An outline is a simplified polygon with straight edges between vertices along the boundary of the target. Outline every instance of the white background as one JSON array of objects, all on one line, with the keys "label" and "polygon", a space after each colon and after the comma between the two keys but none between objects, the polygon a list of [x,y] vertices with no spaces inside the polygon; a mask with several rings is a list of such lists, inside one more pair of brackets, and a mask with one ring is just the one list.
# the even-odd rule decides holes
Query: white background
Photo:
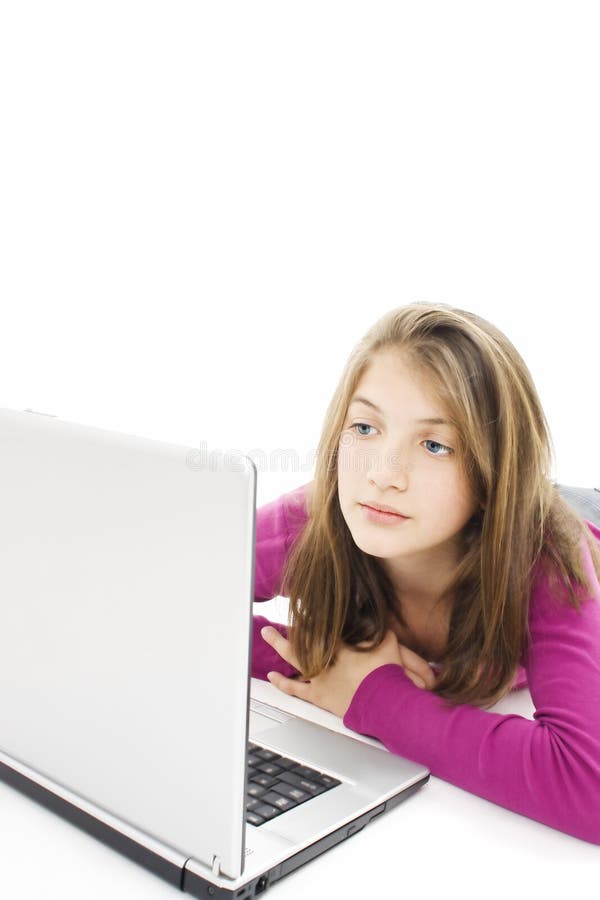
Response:
[{"label": "white background", "polygon": [[[258,505],[312,478],[311,462],[327,406],[350,350],[374,320],[390,308],[419,298],[450,303],[489,318],[509,336],[531,369],[551,427],[556,452],[554,478],[567,485],[600,486],[598,394],[600,196],[598,107],[599,31],[593,2],[329,2],[205,2],[185,0],[4,0],[0,8],[0,406],[54,413],[64,419],[184,444],[265,454],[272,464],[259,466]],[[14,897],[40,896],[25,883],[5,893]]]}]

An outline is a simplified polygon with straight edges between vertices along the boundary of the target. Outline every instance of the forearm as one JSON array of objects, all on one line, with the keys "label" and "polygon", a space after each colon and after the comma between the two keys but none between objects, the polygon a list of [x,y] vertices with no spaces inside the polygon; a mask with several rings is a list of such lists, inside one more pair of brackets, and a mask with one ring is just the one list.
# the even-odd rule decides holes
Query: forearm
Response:
[{"label": "forearm", "polygon": [[381,666],[362,681],[344,718],[344,725],[357,731],[378,738],[392,752],[427,766],[432,774],[486,799],[579,838],[600,844],[600,746],[597,727],[586,722],[582,729],[577,712],[568,709],[537,712],[534,721],[515,715],[504,715],[468,705],[449,707],[439,696],[415,687],[398,666]]}]

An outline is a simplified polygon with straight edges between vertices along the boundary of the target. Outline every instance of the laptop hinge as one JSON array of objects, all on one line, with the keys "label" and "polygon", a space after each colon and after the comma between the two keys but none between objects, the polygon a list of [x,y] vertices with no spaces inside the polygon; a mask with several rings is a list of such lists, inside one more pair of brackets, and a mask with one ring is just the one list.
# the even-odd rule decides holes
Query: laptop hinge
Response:
[{"label": "laptop hinge", "polygon": [[212,867],[212,874],[216,876],[220,876],[221,872],[220,859],[217,855],[213,855],[211,869]]}]

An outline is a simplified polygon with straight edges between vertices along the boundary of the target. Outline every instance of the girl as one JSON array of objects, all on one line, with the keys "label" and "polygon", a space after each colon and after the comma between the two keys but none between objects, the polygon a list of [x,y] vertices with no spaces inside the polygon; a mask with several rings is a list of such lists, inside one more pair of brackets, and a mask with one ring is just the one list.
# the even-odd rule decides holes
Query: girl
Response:
[{"label": "girl", "polygon": [[[550,479],[551,435],[532,378],[518,351],[498,329],[475,314],[443,304],[416,302],[384,314],[353,350],[329,407],[318,449],[314,481],[257,510],[255,593],[257,601],[281,594],[290,598],[289,629],[255,616],[252,675],[269,679],[278,689],[340,715],[347,727],[379,739],[390,751],[428,766],[431,773],[489,800],[587,841],[600,844],[600,530],[573,510]],[[503,695],[528,682],[535,709],[534,720],[488,711]]]}]

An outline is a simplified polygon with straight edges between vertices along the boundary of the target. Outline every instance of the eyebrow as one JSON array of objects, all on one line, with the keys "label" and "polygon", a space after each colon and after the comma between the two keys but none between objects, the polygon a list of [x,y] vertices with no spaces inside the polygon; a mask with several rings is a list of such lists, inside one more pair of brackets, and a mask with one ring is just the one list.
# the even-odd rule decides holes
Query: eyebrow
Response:
[{"label": "eyebrow", "polygon": [[[360,396],[355,396],[350,402],[349,407],[357,403],[361,403],[371,408],[382,416],[383,412],[378,406],[368,399]],[[434,424],[447,425],[451,426],[452,423],[449,420],[438,417],[432,417],[428,418],[425,418],[414,420],[415,424]]]}]

